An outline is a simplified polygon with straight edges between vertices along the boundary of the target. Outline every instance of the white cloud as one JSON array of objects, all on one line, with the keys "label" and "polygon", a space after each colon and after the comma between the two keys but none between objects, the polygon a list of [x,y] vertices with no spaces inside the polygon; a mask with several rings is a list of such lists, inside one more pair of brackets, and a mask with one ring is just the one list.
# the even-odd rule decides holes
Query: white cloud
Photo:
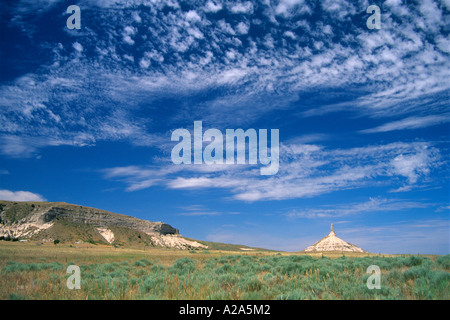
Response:
[{"label": "white cloud", "polygon": [[191,10],[186,13],[186,19],[189,21],[196,22],[201,21],[201,18],[198,13],[194,10]]},{"label": "white cloud", "polygon": [[424,151],[408,155],[401,154],[393,159],[391,162],[391,172],[396,175],[400,175],[408,179],[409,184],[413,184],[416,183],[420,176],[429,174],[429,150],[422,150]]},{"label": "white cloud", "polygon": [[305,12],[310,12],[310,8],[306,5],[304,0],[281,0],[278,4],[275,9],[276,14],[285,15],[289,15],[293,9],[298,8],[300,8],[300,12],[304,13]]},{"label": "white cloud", "polygon": [[[343,37],[331,37],[323,32],[338,34],[351,15],[361,13],[366,2],[325,1],[315,9],[325,9],[318,22],[305,19],[306,2],[294,0],[279,1],[272,7],[265,3],[208,1],[203,9],[183,11],[176,1],[146,1],[146,10],[138,11],[140,1],[115,2],[87,0],[83,3],[118,10],[99,10],[99,29],[92,27],[73,44],[45,43],[51,53],[36,73],[26,74],[0,86],[0,115],[2,136],[22,138],[29,141],[31,137],[53,138],[66,142],[81,136],[89,137],[88,143],[109,139],[127,139],[141,143],[161,134],[151,131],[150,119],[139,118],[142,106],[146,108],[161,97],[185,98],[209,89],[224,89],[215,97],[175,112],[176,120],[185,114],[200,115],[212,123],[221,125],[249,123],[278,109],[293,108],[300,92],[316,94],[328,89],[353,91],[355,97],[341,103],[323,104],[319,107],[301,106],[298,111],[299,116],[317,115],[344,110],[352,112],[359,116],[385,118],[395,116],[406,120],[372,129],[374,133],[397,128],[409,129],[437,123],[445,108],[445,103],[450,86],[448,79],[448,42],[440,31],[444,27],[445,15],[436,2],[409,4],[393,0],[386,3],[393,11],[383,16],[383,28],[375,32],[358,28],[347,30]],[[98,117],[93,115],[110,113],[115,108],[123,110],[121,121],[126,129],[114,136],[110,117]],[[38,149],[49,144],[19,142],[17,146],[8,145],[1,147],[5,154],[31,154],[24,145]],[[239,20],[222,17],[217,21],[204,11],[216,12],[224,7],[239,16]],[[40,7],[29,1],[20,1],[16,9],[23,13]],[[127,51],[139,36],[143,43],[132,55]],[[246,14],[257,10],[265,16],[250,20]],[[249,30],[253,24],[266,31],[249,35]],[[42,8],[52,7],[54,2],[42,3]],[[276,17],[277,8],[288,15]],[[174,9],[166,14],[163,9],[166,5]],[[298,38],[296,29],[304,30]],[[250,103],[259,107],[249,109]],[[2,138],[11,141],[15,138]]]},{"label": "white cloud", "polygon": [[123,39],[124,41],[125,42],[130,45],[134,45],[135,42],[134,41],[129,35],[124,35]]},{"label": "white cloud", "polygon": [[150,61],[150,60],[143,58],[142,58],[139,63],[139,66],[140,64],[141,68],[146,69],[149,67],[151,62]]},{"label": "white cloud", "polygon": [[439,32],[439,25],[443,22],[442,19],[442,14],[435,1],[431,0],[422,0],[420,3],[419,10],[422,14],[425,19],[426,23],[426,28],[431,30],[435,32]]},{"label": "white cloud", "polygon": [[2,143],[0,149],[2,154],[7,155],[13,157],[29,157],[36,151],[36,147],[28,144],[23,140],[25,139],[15,136],[4,136],[0,138]]},{"label": "white cloud", "polygon": [[80,43],[76,42],[74,44],[73,42],[73,47],[77,52],[81,53],[83,51],[83,47]]},{"label": "white cloud", "polygon": [[446,10],[450,10],[450,0],[440,0],[440,2],[448,9]]},{"label": "white cloud", "polygon": [[124,29],[123,34],[123,41],[130,45],[134,45],[135,41],[130,37],[134,35],[135,35],[137,31],[134,27],[130,26],[126,26]]},{"label": "white cloud", "polygon": [[330,25],[327,25],[323,27],[323,32],[326,34],[331,36],[332,34],[333,36],[333,32],[332,29]]},{"label": "white cloud", "polygon": [[136,11],[132,13],[132,16],[135,22],[140,23],[142,22],[142,20],[139,14],[139,12],[136,12]]},{"label": "white cloud", "polygon": [[362,130],[361,132],[366,133],[371,133],[386,132],[400,130],[411,129],[409,130],[424,128],[435,125],[448,122],[450,121],[450,116],[445,114],[441,115],[433,115],[421,117],[408,117],[408,118],[384,124],[375,128]]},{"label": "white cloud", "polygon": [[80,147],[91,146],[95,143],[95,139],[92,135],[85,133],[70,133],[71,137],[59,137],[56,135],[52,137],[44,136],[30,136],[4,135],[0,135],[0,153],[13,158],[28,158],[37,155],[39,149],[45,147],[68,146]]},{"label": "white cloud", "polygon": [[0,198],[1,200],[14,201],[46,201],[46,199],[41,196],[41,195],[27,191],[13,191],[7,190],[3,189],[5,190],[0,190]]},{"label": "white cloud", "polygon": [[230,11],[236,14],[251,14],[253,11],[253,6],[251,2],[244,2],[242,3],[238,3],[234,4],[230,7]]},{"label": "white cloud", "polygon": [[333,218],[365,214],[379,212],[395,212],[415,208],[426,208],[431,206],[433,204],[430,204],[399,199],[371,198],[365,202],[335,205],[323,206],[318,208],[306,209],[295,209],[290,211],[285,215],[289,218]]},{"label": "white cloud", "polygon": [[291,31],[287,30],[289,31],[285,31],[284,33],[284,37],[285,36],[294,40],[296,39],[296,35]]},{"label": "white cloud", "polygon": [[435,38],[438,48],[442,51],[448,54],[450,53],[450,39],[444,37],[440,35]]},{"label": "white cloud", "polygon": [[181,212],[179,215],[186,216],[213,216],[222,215],[223,213],[218,211],[212,210],[209,209],[202,205],[191,205],[189,206],[185,206],[180,208]]},{"label": "white cloud", "polygon": [[236,30],[239,34],[243,35],[248,33],[249,29],[249,25],[243,22],[239,22],[237,26],[236,25]]},{"label": "white cloud", "polygon": [[237,82],[247,74],[247,70],[240,69],[234,68],[236,69],[232,69],[224,71],[221,75],[218,80],[218,83],[224,84],[228,84]]},{"label": "white cloud", "polygon": [[[350,15],[356,14],[358,5],[362,7],[362,5],[356,1],[336,0],[325,0],[321,2],[322,8],[326,11],[330,12],[335,18],[343,20],[347,18]],[[369,6],[367,5],[363,8],[365,9]]]},{"label": "white cloud", "polygon": [[350,189],[356,189],[369,186],[376,187],[375,183],[380,186],[407,188],[412,189],[428,178],[430,171],[440,166],[438,150],[423,143],[415,143],[395,143],[384,145],[345,149],[328,149],[314,145],[281,145],[280,152],[280,169],[277,175],[269,177],[260,177],[258,166],[240,165],[225,165],[219,166],[197,165],[167,165],[147,167],[138,167],[134,166],[105,169],[105,178],[121,180],[126,183],[128,191],[142,189],[149,185],[157,184],[173,189],[227,189],[234,199],[244,201],[279,200],[311,197],[333,192]]},{"label": "white cloud", "polygon": [[223,8],[221,3],[215,3],[211,1],[208,1],[205,6],[204,11],[209,12],[214,12],[214,13],[219,11]]}]

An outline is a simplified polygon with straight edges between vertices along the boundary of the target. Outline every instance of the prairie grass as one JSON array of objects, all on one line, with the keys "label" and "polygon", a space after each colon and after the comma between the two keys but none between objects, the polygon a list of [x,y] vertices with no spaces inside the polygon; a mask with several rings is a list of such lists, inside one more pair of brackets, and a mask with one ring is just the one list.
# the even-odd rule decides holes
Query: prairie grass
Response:
[{"label": "prairie grass", "polygon": [[[390,256],[368,255],[350,256],[334,255],[330,257],[268,252],[234,253],[212,250],[204,252],[198,249],[194,254],[188,251],[158,248],[146,249],[121,249],[97,246],[78,248],[50,245],[36,246],[32,244],[14,243],[0,243],[0,299],[92,299],[99,300],[146,299],[326,299],[450,299],[450,256]],[[73,263],[81,267],[81,289],[69,290],[66,285],[67,277],[66,268]],[[366,271],[369,265],[378,265],[381,270],[381,290],[369,290],[366,285],[369,275]]]}]

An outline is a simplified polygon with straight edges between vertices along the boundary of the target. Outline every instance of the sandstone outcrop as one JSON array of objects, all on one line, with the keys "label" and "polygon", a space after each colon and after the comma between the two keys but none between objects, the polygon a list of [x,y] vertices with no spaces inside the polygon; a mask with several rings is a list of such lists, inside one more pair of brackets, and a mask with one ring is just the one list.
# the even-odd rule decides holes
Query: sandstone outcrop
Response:
[{"label": "sandstone outcrop", "polygon": [[333,224],[331,224],[331,230],[329,234],[316,243],[309,247],[304,250],[304,252],[328,252],[332,251],[345,252],[358,252],[362,253],[366,252],[366,251],[337,237],[335,233]]}]

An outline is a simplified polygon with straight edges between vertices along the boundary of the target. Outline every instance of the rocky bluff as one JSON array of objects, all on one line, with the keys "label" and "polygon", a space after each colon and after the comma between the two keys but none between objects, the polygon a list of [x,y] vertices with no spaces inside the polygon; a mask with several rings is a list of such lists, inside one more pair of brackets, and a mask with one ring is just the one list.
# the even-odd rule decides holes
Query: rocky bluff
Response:
[{"label": "rocky bluff", "polygon": [[108,228],[113,226],[122,227],[139,231],[149,234],[160,234],[164,235],[171,234],[179,234],[179,230],[165,223],[142,220],[129,216],[100,211],[96,211],[89,208],[82,207],[75,209],[59,207],[53,207],[41,216],[44,223],[49,223],[55,220],[63,219],[71,222],[87,224],[100,228]]}]

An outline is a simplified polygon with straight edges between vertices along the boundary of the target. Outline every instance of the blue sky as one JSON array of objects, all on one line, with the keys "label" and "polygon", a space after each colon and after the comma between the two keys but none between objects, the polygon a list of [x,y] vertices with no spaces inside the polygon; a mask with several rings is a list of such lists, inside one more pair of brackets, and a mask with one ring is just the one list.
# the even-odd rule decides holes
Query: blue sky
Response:
[{"label": "blue sky", "polygon": [[[253,1],[117,1],[95,0],[71,1],[41,0],[2,1],[0,28],[0,199],[21,201],[31,200],[62,201],[89,206],[171,224],[186,237],[291,251],[302,250],[327,234],[333,222],[338,236],[371,252],[396,253],[450,253],[449,202],[449,159],[450,115],[449,106],[450,2],[446,0],[402,1],[309,1],[305,0]],[[280,129],[280,168],[275,176],[261,176],[258,165],[175,165],[171,162],[171,132],[181,127],[193,131],[194,121],[203,121],[203,129]],[[81,30],[66,28],[67,7],[74,4],[81,8]],[[381,8],[381,29],[368,29],[366,8],[373,3]]]}]

